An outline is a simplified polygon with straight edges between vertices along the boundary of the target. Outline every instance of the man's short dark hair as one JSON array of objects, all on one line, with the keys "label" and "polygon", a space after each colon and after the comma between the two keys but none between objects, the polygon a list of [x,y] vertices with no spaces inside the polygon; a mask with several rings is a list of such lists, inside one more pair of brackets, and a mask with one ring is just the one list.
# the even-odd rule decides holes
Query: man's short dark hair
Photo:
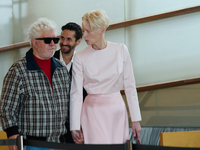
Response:
[{"label": "man's short dark hair", "polygon": [[68,30],[75,31],[75,35],[76,41],[80,39],[81,39],[83,34],[82,33],[81,27],[77,24],[73,22],[70,22],[66,24],[67,25],[62,26],[61,30],[62,28],[62,32],[64,30]]}]

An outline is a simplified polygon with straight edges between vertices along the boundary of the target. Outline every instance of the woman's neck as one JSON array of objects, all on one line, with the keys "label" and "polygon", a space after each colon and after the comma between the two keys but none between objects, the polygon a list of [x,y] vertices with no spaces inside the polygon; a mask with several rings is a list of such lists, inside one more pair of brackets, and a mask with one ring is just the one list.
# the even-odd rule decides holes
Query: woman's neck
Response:
[{"label": "woman's neck", "polygon": [[91,45],[93,49],[98,50],[99,50],[103,49],[107,47],[107,43],[105,39],[104,38],[101,40],[99,40],[99,42]]}]

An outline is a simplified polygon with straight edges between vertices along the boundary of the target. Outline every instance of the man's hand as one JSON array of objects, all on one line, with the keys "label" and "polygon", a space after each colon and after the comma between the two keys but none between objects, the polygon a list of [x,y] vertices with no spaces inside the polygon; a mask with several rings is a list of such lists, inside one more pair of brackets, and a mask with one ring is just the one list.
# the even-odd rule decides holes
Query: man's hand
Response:
[{"label": "man's hand", "polygon": [[[18,150],[16,145],[10,145],[12,146],[8,146],[9,150]],[[8,138],[9,139],[16,139],[18,135],[19,137],[19,134],[18,134],[14,135],[13,135]]]},{"label": "man's hand", "polygon": [[79,130],[73,130],[72,132],[71,130],[72,136],[72,137],[75,143],[78,144],[83,144],[84,143],[83,132]]}]

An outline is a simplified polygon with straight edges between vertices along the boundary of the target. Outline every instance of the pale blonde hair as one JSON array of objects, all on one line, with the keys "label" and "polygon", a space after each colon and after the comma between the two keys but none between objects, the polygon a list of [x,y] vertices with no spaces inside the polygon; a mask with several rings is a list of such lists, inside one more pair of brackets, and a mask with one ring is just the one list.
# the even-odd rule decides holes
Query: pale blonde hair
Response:
[{"label": "pale blonde hair", "polygon": [[109,26],[109,19],[104,10],[92,10],[92,11],[85,14],[84,14],[82,18],[83,24],[84,24],[87,20],[90,25],[92,31],[94,30],[98,30],[102,28],[103,26],[105,29],[106,30]]}]

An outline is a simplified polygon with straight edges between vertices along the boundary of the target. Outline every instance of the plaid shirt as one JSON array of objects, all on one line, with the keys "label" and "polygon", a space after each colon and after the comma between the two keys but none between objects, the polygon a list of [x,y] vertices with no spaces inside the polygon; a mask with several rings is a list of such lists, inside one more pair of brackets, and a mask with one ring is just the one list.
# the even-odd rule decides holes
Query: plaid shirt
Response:
[{"label": "plaid shirt", "polygon": [[6,75],[4,79],[0,103],[0,119],[3,130],[11,129],[13,130],[12,134],[17,134],[13,129],[17,129],[19,134],[40,137],[47,137],[47,141],[56,142],[60,142],[59,139],[60,136],[66,133],[65,123],[67,116],[67,107],[69,99],[70,84],[70,80],[69,75],[65,67],[60,64],[55,58],[51,58],[52,85],[52,88],[49,81],[45,74],[37,64],[34,58],[32,48],[25,54],[27,56],[13,64]]}]

